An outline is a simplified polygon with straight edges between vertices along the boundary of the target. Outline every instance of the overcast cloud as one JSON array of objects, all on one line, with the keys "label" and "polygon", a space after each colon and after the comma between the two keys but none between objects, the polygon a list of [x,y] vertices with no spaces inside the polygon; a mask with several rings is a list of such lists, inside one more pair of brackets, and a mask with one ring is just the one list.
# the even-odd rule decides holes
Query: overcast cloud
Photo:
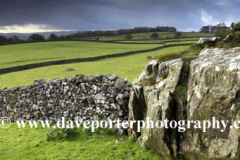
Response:
[{"label": "overcast cloud", "polygon": [[173,26],[182,31],[198,31],[204,25],[215,25],[224,22],[229,26],[233,22],[240,21],[240,12],[239,8],[240,4],[240,0],[0,0],[0,32],[28,32],[62,30],[77,30],[81,31],[85,30],[112,29],[131,28],[143,26],[151,27],[162,26]]}]

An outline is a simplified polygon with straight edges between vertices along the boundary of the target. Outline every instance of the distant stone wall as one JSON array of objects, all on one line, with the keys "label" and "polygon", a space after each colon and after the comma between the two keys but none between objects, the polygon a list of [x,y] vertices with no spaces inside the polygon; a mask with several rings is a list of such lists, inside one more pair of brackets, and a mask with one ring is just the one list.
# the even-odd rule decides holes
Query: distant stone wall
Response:
[{"label": "distant stone wall", "polygon": [[[74,77],[68,76],[63,79],[41,80],[35,80],[33,84],[29,86],[24,86],[15,88],[0,90],[0,117],[5,116],[9,117],[13,122],[20,119],[31,120],[50,120],[55,122],[62,117],[68,117],[69,120],[77,120],[81,122],[88,120],[92,120],[98,116],[98,119],[103,120],[110,119],[112,120],[118,118],[122,121],[124,120],[128,120],[128,105],[131,83],[125,79],[121,79],[115,74],[99,75],[86,77],[82,74],[78,74]],[[121,130],[122,133],[125,133],[125,130]]]},{"label": "distant stone wall", "polygon": [[[114,54],[99,56],[95,57],[81,58],[70,59],[53,61],[44,62],[38,63],[28,64],[20,66],[16,66],[7,68],[1,68],[0,71],[0,75],[3,74],[20,71],[37,68],[42,67],[51,66],[53,65],[66,64],[80,62],[88,62],[100,60],[108,58],[113,58],[136,54],[149,52],[154,51],[168,47],[179,46],[184,46],[194,44],[192,43],[186,43],[184,44],[173,44],[157,47],[156,48],[143,50],[126,52],[122,53],[118,53]],[[185,37],[180,37],[183,38],[187,38]],[[107,42],[102,42],[105,43]],[[205,37],[207,37],[206,35]]]}]

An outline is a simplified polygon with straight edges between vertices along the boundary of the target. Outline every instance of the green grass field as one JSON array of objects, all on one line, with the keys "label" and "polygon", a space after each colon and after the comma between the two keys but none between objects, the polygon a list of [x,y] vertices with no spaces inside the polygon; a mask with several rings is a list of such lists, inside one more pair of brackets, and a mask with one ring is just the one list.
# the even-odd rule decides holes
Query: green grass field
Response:
[{"label": "green grass field", "polygon": [[[99,38],[100,41],[113,41],[126,40],[125,37],[126,36],[124,33],[123,35],[111,36],[100,36],[94,37],[80,38],[83,40],[95,40],[95,38]],[[152,33],[156,33],[154,32],[146,32],[142,33],[138,33],[132,34],[134,40],[151,40],[150,35],[151,37]],[[199,36],[214,36],[214,33],[196,33],[184,32],[180,32],[182,33],[182,37],[190,37],[188,38]],[[174,32],[155,32],[158,33],[159,35],[159,39],[164,39],[168,37],[169,38],[174,38],[175,33]]]},{"label": "green grass field", "polygon": [[133,41],[129,40],[131,41],[115,41],[121,43],[121,42],[126,43],[144,43],[142,44],[147,43],[162,43],[162,40],[152,40],[142,41],[138,40],[140,41],[131,40]]},{"label": "green grass field", "polygon": [[[57,140],[47,141],[45,135],[50,129],[40,127],[31,129],[29,126],[25,128],[18,128],[17,123],[12,123],[9,129],[0,129],[0,156],[2,160],[11,159],[39,159],[43,160],[54,159],[59,159],[63,160],[72,159],[84,160],[97,159],[101,160],[102,159],[108,160],[119,159],[124,159],[137,160],[144,159],[163,160],[167,159],[160,156],[153,151],[151,151],[144,147],[145,148],[140,147],[138,143],[127,136],[122,135],[114,133],[109,135],[105,135],[94,133],[93,134],[84,132],[83,133],[82,128],[77,129],[78,136],[70,139],[64,140]],[[123,141],[119,141],[118,143],[114,142],[119,139],[123,137]]]},{"label": "green grass field", "polygon": [[[0,155],[1,159],[137,159],[158,159],[162,160],[167,158],[161,157],[153,151],[148,150],[146,147],[140,147],[138,142],[133,141],[127,136],[116,134],[106,135],[92,134],[91,138],[80,130],[78,136],[73,139],[49,141],[46,140],[44,134],[50,130],[41,128],[35,129],[25,128],[27,129],[18,129],[15,122],[9,129],[0,129]],[[0,75],[0,89],[7,87],[14,87],[32,84],[35,79],[44,79],[63,78],[68,75],[72,76],[78,73],[85,74],[86,76],[91,75],[114,73],[122,78],[126,78],[131,81],[135,78],[139,76],[142,71],[145,70],[145,65],[151,60],[145,60],[146,56],[152,56],[167,55],[171,53],[179,53],[187,49],[190,46],[176,46],[150,52],[115,58],[111,58],[92,62],[74,63],[62,65],[55,65]],[[133,51],[146,49],[150,49],[161,46],[161,44],[118,44],[112,43],[90,42],[67,41],[65,42],[50,42],[12,45],[0,46],[0,68],[3,68],[34,63],[65,59],[92,57],[103,55]],[[204,36],[204,34],[194,33],[189,33],[184,36],[189,36],[189,38],[185,38],[193,41],[177,42],[169,42],[165,44],[192,43],[197,39],[190,36],[196,36],[200,35]],[[140,33],[133,36],[143,38],[151,35],[151,33]],[[66,72],[62,72],[65,67],[72,67],[76,71]],[[112,40],[120,38],[124,39],[124,35],[112,37]],[[125,140],[118,143],[114,143],[119,137]],[[168,36],[174,33],[167,33],[161,32],[162,36]]]},{"label": "green grass field", "polygon": [[[141,72],[145,69],[145,65],[151,60],[145,60],[146,56],[157,56],[162,54],[166,54],[174,52],[179,52],[185,50],[189,46],[178,46],[176,47],[172,47],[150,52],[138,54],[122,57],[106,59],[93,62],[74,63],[70,64],[61,65],[57,65],[33,69],[6,74],[0,75],[0,89],[3,89],[5,87],[15,87],[19,86],[32,84],[35,79],[44,79],[63,78],[68,75],[72,76],[78,73],[89,75],[106,74],[110,73],[111,74],[115,73],[122,78],[126,78],[131,81],[135,78],[139,76]],[[75,69],[75,71],[67,72],[63,72],[63,69],[67,67],[71,67]]]},{"label": "green grass field", "polygon": [[[21,44],[1,46],[0,49],[0,68],[4,68],[22,65],[28,64],[67,59],[80,58],[93,57],[111,54],[121,53],[126,52],[133,51],[150,49],[162,46],[162,44],[146,44],[142,45],[138,44],[124,44],[108,43],[94,42],[72,41],[59,41],[57,42],[31,43],[32,44]],[[211,33],[182,33],[184,37],[184,36],[189,38],[180,38],[179,37],[179,41],[186,40],[191,40],[193,41],[175,42],[167,42],[168,41],[173,41],[173,40],[177,41],[177,39],[173,39],[155,40],[150,39],[146,41],[123,41],[121,42],[142,43],[162,43],[166,40],[167,44],[169,44],[193,43],[200,38],[192,38],[195,36],[205,36],[214,35]],[[146,36],[151,37],[152,31],[147,33],[142,33],[132,34],[136,37],[142,36]],[[169,32],[158,32],[159,34],[164,36],[169,35],[174,36],[175,33]],[[124,38],[124,34],[119,36],[112,36],[116,39],[120,37]],[[110,36],[106,38],[111,38]]]},{"label": "green grass field", "polygon": [[167,45],[176,44],[183,44],[196,43],[196,41],[178,41],[174,42],[168,42],[164,43]]},{"label": "green grass field", "polygon": [[196,42],[201,38],[181,38],[177,39],[173,39],[157,40],[152,39],[150,40],[137,40],[121,41],[115,41],[121,43],[121,42],[126,43],[140,43],[145,44],[146,42],[146,44],[150,43],[154,43],[158,44],[158,43],[160,44],[164,42],[167,43],[175,41],[176,42],[181,41],[179,42],[184,42],[189,43],[187,42],[193,43],[191,42]]},{"label": "green grass field", "polygon": [[51,61],[67,59],[79,58],[94,57],[104,55],[133,51],[149,49],[155,48],[161,46],[161,44],[138,45],[134,44],[121,44],[109,43],[93,42],[71,41],[59,41],[57,42],[44,42],[40,43],[22,44],[10,45],[0,46],[0,68],[4,68],[22,65],[34,63],[44,62]]}]

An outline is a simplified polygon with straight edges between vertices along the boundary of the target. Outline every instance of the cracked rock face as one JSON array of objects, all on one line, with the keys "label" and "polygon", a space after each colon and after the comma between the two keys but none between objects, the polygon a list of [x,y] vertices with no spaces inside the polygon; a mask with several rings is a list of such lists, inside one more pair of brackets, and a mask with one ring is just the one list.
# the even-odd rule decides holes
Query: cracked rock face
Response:
[{"label": "cracked rock face", "polygon": [[[239,120],[240,98],[240,47],[229,49],[206,49],[201,51],[199,58],[194,60],[191,62],[189,79],[188,84],[188,96],[187,100],[188,116],[187,116],[189,120],[211,120],[213,116],[218,120],[230,121],[224,132],[216,129],[209,129],[204,134],[203,132],[194,130],[189,131],[193,136],[188,138],[185,142],[189,144],[187,147],[182,147],[183,151],[192,151],[207,155],[210,158],[227,158],[225,157],[235,158],[239,156],[239,146],[240,130],[229,126],[233,126],[233,121]],[[194,137],[198,139],[198,141],[194,141]]]},{"label": "cracked rock face", "polygon": [[[168,120],[192,120],[197,121],[210,120],[212,123],[212,117],[219,121],[229,121],[224,131],[223,125],[220,124],[220,129],[209,128],[204,133],[202,128],[195,129],[193,124],[188,130],[186,126],[186,132],[178,132],[177,129],[155,128],[153,129],[145,127],[141,129],[141,132],[137,132],[137,126],[133,123],[133,129],[127,130],[130,136],[138,138],[141,145],[145,145],[150,149],[154,150],[163,155],[169,155],[176,156],[178,153],[191,160],[200,159],[239,159],[240,155],[240,130],[232,127],[235,120],[240,120],[240,47],[228,49],[219,48],[211,49],[205,49],[201,51],[198,58],[191,61],[190,66],[187,67],[187,75],[185,71],[186,65],[182,63],[180,59],[173,60],[160,63],[155,61],[150,62],[146,67],[146,71],[143,71],[139,77],[134,80],[130,93],[129,108],[129,122],[135,120],[143,120],[147,125],[147,117],[154,121],[160,120],[164,121],[167,117]],[[176,96],[176,88],[185,80],[186,82],[187,93],[187,98],[181,99]],[[139,86],[140,79],[147,78],[156,77],[156,83],[150,86]],[[157,68],[157,76],[153,76],[154,68]],[[168,73],[166,77],[160,75],[164,73]]]},{"label": "cracked rock face", "polygon": [[[174,118],[173,116],[174,101],[171,94],[173,94],[177,85],[179,80],[182,67],[182,63],[180,59],[172,60],[160,63],[155,60],[151,61],[146,67],[146,72],[144,71],[139,78],[135,79],[130,93],[129,110],[129,122],[135,120],[143,120],[147,123],[146,117],[148,117],[155,123],[159,120],[169,119],[170,120]],[[149,148],[154,150],[163,155],[169,155],[171,154],[176,155],[177,146],[176,139],[176,132],[168,129],[161,129],[155,128],[153,129],[145,127],[141,129],[141,133],[137,132],[137,128],[136,124],[133,124],[133,129],[128,130],[129,135],[133,137],[138,138],[141,145],[145,145]],[[138,83],[143,77],[148,78],[153,77],[154,71],[157,68],[156,84],[149,86],[139,86]],[[166,77],[160,76],[164,73],[168,73]]]}]

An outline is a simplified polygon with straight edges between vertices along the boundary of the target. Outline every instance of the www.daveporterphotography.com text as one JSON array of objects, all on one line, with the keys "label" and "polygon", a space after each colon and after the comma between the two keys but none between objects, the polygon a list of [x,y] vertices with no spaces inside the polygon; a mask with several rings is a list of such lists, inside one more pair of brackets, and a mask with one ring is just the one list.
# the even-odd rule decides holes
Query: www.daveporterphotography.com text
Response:
[{"label": "www.daveporterphotography.com text", "polygon": [[[137,132],[141,132],[141,128],[155,128],[159,129],[164,128],[177,129],[179,133],[180,132],[184,132],[191,127],[195,129],[200,129],[203,131],[201,132],[206,132],[208,128],[218,129],[222,132],[224,132],[228,125],[231,129],[232,128],[240,128],[240,121],[237,120],[233,122],[231,126],[228,124],[231,123],[227,120],[218,120],[214,117],[213,116],[211,120],[201,120],[203,121],[197,120],[179,120],[181,121],[171,120],[166,119],[164,120],[153,121],[148,117],[147,116],[146,120],[134,120],[124,121],[120,123],[120,119],[113,120],[107,119],[109,120],[100,120],[102,121],[94,120],[87,120],[83,122],[68,120],[64,117],[62,117],[61,120],[57,121],[53,128],[71,128],[83,126],[84,128],[91,129],[91,132],[95,132],[95,129],[99,128],[112,128],[116,126],[117,128],[121,127],[125,129],[129,128],[131,129],[135,126]],[[16,121],[18,128],[24,128],[28,125],[32,128],[37,128],[39,125],[44,128],[50,128],[52,123],[52,121],[48,120],[37,120],[39,121],[31,120],[28,121],[24,120],[18,120],[20,121]],[[1,120],[1,127],[3,128],[7,128],[10,126],[9,123],[7,127],[2,127],[7,125],[7,124],[5,123],[10,121],[4,117],[2,117]]]}]

